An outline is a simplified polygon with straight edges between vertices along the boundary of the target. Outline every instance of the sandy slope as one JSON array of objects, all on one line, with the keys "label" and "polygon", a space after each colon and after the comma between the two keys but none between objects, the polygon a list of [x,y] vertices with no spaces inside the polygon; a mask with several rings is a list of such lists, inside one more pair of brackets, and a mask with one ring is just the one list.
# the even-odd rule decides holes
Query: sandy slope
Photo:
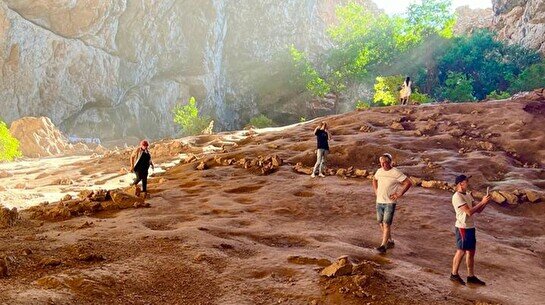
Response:
[{"label": "sandy slope", "polygon": [[[237,139],[238,145],[224,146],[222,136],[201,137],[180,150],[186,152],[215,143],[217,157],[238,159],[277,154],[287,162],[271,175],[261,175],[237,165],[215,166],[203,171],[194,169],[200,161],[178,165],[168,170],[152,183],[151,208],[98,214],[57,222],[30,220],[25,213],[17,226],[0,231],[0,251],[8,260],[10,276],[0,280],[0,303],[13,304],[294,304],[470,304],[477,302],[509,304],[541,304],[545,298],[542,287],[545,277],[545,208],[542,204],[492,205],[478,219],[478,237],[477,272],[489,285],[479,288],[454,286],[448,279],[454,244],[453,228],[454,218],[448,191],[414,187],[400,203],[394,224],[395,248],[385,255],[377,255],[373,249],[379,239],[370,180],[330,176],[321,180],[294,172],[291,166],[298,162],[310,167],[314,160],[313,123]],[[329,166],[334,169],[352,166],[373,171],[377,169],[376,155],[386,151],[394,154],[401,170],[417,177],[450,181],[459,172],[471,172],[475,190],[490,186],[498,190],[531,189],[541,193],[545,185],[545,131],[545,102],[543,95],[533,94],[517,101],[375,109],[327,118],[334,136]],[[326,279],[318,275],[327,260],[332,261],[347,254],[354,263],[364,263],[369,280],[361,289],[354,287],[354,276]],[[107,156],[98,164],[81,162],[81,168],[87,170],[103,166],[117,170],[124,156]]]}]

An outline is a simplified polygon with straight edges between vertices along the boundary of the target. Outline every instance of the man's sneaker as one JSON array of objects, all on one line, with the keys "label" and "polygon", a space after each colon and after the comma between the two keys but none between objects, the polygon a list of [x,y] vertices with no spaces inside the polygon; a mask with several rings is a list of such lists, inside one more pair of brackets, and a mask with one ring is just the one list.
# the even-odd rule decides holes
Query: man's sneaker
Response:
[{"label": "man's sneaker", "polygon": [[311,178],[315,178],[316,177],[315,173],[312,173],[311,176]]},{"label": "man's sneaker", "polygon": [[389,249],[394,248],[395,246],[395,244],[394,240],[389,240],[386,245],[386,248]]},{"label": "man's sneaker", "polygon": [[450,276],[450,280],[459,284],[464,285],[465,285],[465,283],[461,277],[457,274],[456,275],[452,274]]},{"label": "man's sneaker", "polygon": [[468,283],[484,286],[486,285],[485,282],[484,282],[476,277],[477,276],[471,276],[467,277],[467,283]]},{"label": "man's sneaker", "polygon": [[376,248],[376,250],[380,253],[386,253],[387,248],[386,247],[385,245],[382,245]]},{"label": "man's sneaker", "polygon": [[326,176],[324,174],[320,173],[319,172],[319,177],[325,178],[324,177]]}]

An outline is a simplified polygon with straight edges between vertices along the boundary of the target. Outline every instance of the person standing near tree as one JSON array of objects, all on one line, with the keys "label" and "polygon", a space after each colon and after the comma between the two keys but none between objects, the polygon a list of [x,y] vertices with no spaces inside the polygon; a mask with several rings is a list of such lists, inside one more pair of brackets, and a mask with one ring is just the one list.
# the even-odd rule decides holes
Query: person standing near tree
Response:
[{"label": "person standing near tree", "polygon": [[325,177],[324,173],[326,161],[326,157],[329,152],[328,140],[331,140],[331,135],[328,130],[326,122],[321,122],[320,125],[315,128],[314,133],[317,139],[317,148],[316,150],[317,160],[313,169],[311,176],[313,179],[318,173],[319,177]]},{"label": "person standing near tree", "polygon": [[410,96],[412,93],[412,87],[411,89],[412,83],[410,77],[406,77],[406,78],[401,87],[400,94],[400,104],[403,105],[408,105],[409,103]]},{"label": "person standing near tree", "polygon": [[146,140],[142,140],[139,147],[132,152],[130,159],[130,170],[136,174],[136,177],[131,185],[137,185],[142,180],[142,191],[144,194],[144,199],[147,194],[147,182],[148,172],[150,165],[154,170],[154,165],[152,161],[151,156],[149,149],[149,142]]}]

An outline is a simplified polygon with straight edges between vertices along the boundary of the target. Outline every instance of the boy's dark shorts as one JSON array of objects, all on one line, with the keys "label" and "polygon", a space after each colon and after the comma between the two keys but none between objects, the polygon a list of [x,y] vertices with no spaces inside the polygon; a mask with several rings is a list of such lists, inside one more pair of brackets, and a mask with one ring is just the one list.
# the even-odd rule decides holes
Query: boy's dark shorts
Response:
[{"label": "boy's dark shorts", "polygon": [[455,231],[456,239],[456,243],[457,249],[462,250],[475,250],[476,248],[476,239],[475,228],[457,228],[456,226]]}]

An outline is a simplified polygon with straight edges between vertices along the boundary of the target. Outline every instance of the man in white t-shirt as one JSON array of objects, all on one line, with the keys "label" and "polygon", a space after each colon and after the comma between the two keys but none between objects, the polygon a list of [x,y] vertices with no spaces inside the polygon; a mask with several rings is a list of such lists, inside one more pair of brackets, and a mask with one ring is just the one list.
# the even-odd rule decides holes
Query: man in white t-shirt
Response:
[{"label": "man in white t-shirt", "polygon": [[490,200],[491,197],[488,194],[476,205],[468,189],[469,181],[470,176],[460,175],[455,178],[456,191],[452,197],[452,202],[456,215],[455,231],[457,250],[453,259],[452,270],[450,278],[451,280],[460,284],[465,285],[465,283],[458,273],[459,267],[463,258],[467,253],[466,262],[468,273],[467,282],[472,284],[483,285],[486,284],[474,275],[474,259],[476,247],[476,242],[475,227],[473,218],[473,214],[482,212]]},{"label": "man in white t-shirt", "polygon": [[391,224],[392,224],[396,206],[397,199],[403,196],[412,185],[412,184],[409,178],[396,168],[392,166],[392,155],[385,153],[379,159],[381,167],[377,171],[374,176],[373,182],[373,186],[376,196],[376,202],[377,220],[380,226],[382,237],[382,241],[380,246],[376,248],[380,253],[385,253],[387,249],[393,247],[394,243],[391,237]]}]

